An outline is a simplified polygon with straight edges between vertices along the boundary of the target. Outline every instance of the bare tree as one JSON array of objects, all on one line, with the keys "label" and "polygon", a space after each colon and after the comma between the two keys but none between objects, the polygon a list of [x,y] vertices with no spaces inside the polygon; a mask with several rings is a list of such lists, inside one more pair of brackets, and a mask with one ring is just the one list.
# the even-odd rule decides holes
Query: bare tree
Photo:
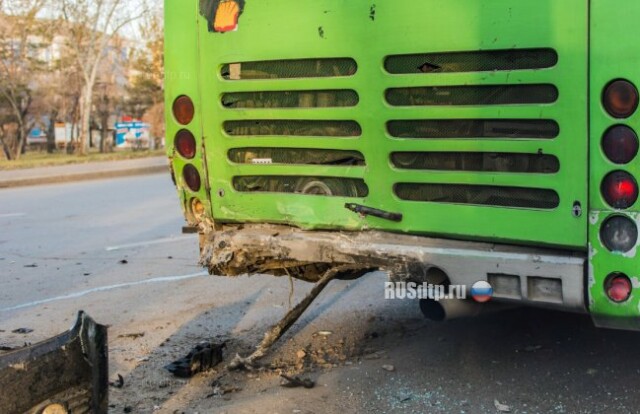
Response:
[{"label": "bare tree", "polygon": [[9,13],[0,15],[0,106],[2,106],[2,121],[0,137],[0,143],[7,159],[19,159],[25,145],[27,137],[33,127],[34,118],[31,114],[33,99],[33,90],[36,86],[35,78],[44,67],[38,53],[48,39],[47,26],[48,21],[39,20],[37,16],[46,4],[46,0],[13,0],[8,3],[2,4],[3,9]]},{"label": "bare tree", "polygon": [[62,15],[68,26],[68,46],[82,75],[83,85],[79,109],[80,117],[80,137],[77,150],[78,154],[85,154],[90,131],[91,117],[94,95],[94,89],[97,82],[101,64],[109,52],[113,42],[124,27],[143,16],[147,13],[147,7],[143,0],[137,6],[126,0],[59,0],[62,5]]},{"label": "bare tree", "polygon": [[162,8],[150,13],[141,22],[140,29],[142,37],[146,40],[144,48],[139,48],[134,51],[131,68],[134,75],[127,90],[128,94],[125,107],[130,114],[137,118],[141,118],[145,122],[150,124],[151,128],[150,132],[155,141],[155,148],[159,147],[160,141],[164,134],[164,31]]}]

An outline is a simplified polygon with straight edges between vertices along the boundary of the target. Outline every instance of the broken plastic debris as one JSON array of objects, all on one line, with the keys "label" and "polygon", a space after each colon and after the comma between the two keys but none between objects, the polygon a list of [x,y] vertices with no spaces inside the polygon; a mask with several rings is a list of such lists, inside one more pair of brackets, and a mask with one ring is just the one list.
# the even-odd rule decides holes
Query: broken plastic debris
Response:
[{"label": "broken plastic debris", "polygon": [[206,396],[206,398],[210,398],[216,396],[223,396],[228,394],[235,393],[242,391],[242,388],[232,386],[226,387],[223,386],[220,382],[221,381],[215,380],[211,385],[213,388],[213,393]]},{"label": "broken plastic debris", "polygon": [[281,382],[281,386],[291,388],[295,388],[302,387],[310,389],[315,387],[315,382],[307,378],[302,379],[299,377],[290,377],[286,375],[282,374],[281,377],[284,380]]},{"label": "broken plastic debris", "polygon": [[497,400],[494,400],[494,404],[496,408],[499,412],[507,412],[505,413],[511,412],[511,408],[508,405],[502,404]]},{"label": "broken plastic debris", "polygon": [[12,332],[12,333],[17,334],[28,334],[34,332],[34,330],[29,328],[20,328],[13,331]]},{"label": "broken plastic debris", "polygon": [[124,387],[124,379],[122,375],[118,374],[118,378],[117,381],[109,382],[109,385],[116,388],[120,388],[119,389]]},{"label": "broken plastic debris", "polygon": [[226,344],[203,343],[194,348],[186,357],[165,366],[165,368],[174,375],[181,378],[190,378],[196,374],[211,369],[223,361],[223,350],[226,346]]},{"label": "broken plastic debris", "polygon": [[134,339],[134,340],[145,336],[145,333],[143,332],[139,332],[141,333],[134,333],[119,335],[118,338],[123,338]]}]

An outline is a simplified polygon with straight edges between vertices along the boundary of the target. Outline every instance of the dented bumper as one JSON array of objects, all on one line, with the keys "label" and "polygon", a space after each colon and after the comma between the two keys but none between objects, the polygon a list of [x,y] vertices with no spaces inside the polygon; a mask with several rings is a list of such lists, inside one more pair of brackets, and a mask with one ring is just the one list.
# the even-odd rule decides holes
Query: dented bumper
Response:
[{"label": "dented bumper", "polygon": [[80,312],[76,324],[70,331],[33,346],[9,353],[0,357],[0,413],[6,414],[87,413],[106,413],[108,409],[108,369],[107,328],[94,322],[87,314]]},{"label": "dented bumper", "polygon": [[226,226],[208,234],[202,247],[202,264],[209,268],[210,273],[218,275],[232,275],[263,273],[281,276],[292,276],[315,283],[328,267],[344,264],[356,264],[386,271],[392,281],[404,281],[441,283],[444,273],[450,284],[470,286],[479,281],[489,281],[493,286],[495,300],[518,302],[534,306],[585,312],[585,271],[586,255],[568,251],[450,240],[375,231],[359,232],[306,231],[286,226],[256,225]]}]

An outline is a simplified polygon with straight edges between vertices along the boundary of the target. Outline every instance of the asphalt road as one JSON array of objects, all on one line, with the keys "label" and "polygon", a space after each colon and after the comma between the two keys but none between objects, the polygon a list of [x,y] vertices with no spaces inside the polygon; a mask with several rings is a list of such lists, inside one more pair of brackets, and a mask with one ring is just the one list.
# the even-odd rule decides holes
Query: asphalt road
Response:
[{"label": "asphalt road", "polygon": [[[635,358],[640,351],[640,333],[595,330],[588,317],[539,310],[519,309],[478,318],[438,324],[422,320],[415,302],[383,300],[383,274],[374,274],[354,282],[334,282],[272,353],[264,370],[251,373],[228,373],[221,368],[186,381],[174,380],[162,367],[187,353],[192,346],[206,340],[227,341],[229,355],[250,352],[269,325],[274,323],[310,286],[298,281],[290,298],[290,280],[261,276],[228,279],[206,276],[197,265],[197,242],[195,236],[181,236],[182,217],[171,181],[166,174],[25,188],[0,190],[0,345],[17,347],[43,339],[68,329],[80,308],[110,327],[111,376],[124,375],[125,387],[111,390],[112,412],[209,413],[405,413],[496,413],[495,400],[517,413],[636,413],[640,404],[640,365]],[[318,385],[311,390],[281,388],[279,376],[281,372],[312,378]],[[29,335],[11,334],[17,327],[34,329]]]}]

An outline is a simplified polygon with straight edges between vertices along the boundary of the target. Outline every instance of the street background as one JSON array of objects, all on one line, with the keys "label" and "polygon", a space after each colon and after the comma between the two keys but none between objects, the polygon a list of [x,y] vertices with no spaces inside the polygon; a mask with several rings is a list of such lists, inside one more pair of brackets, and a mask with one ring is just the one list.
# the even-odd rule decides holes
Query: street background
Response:
[{"label": "street background", "polygon": [[[393,413],[496,413],[495,400],[510,407],[513,413],[635,413],[640,402],[637,391],[640,367],[635,358],[640,347],[640,334],[595,329],[588,317],[531,309],[518,309],[479,318],[439,323],[424,321],[415,301],[384,301],[384,274],[376,273],[354,282],[335,281],[270,354],[265,371],[249,373],[226,373],[222,367],[189,380],[177,380],[162,368],[203,341],[227,342],[226,363],[238,352],[247,356],[269,326],[274,323],[311,288],[307,283],[295,282],[292,298],[289,279],[266,276],[227,278],[207,276],[199,266],[197,236],[180,234],[183,220],[169,173],[0,190],[0,347],[20,347],[68,330],[81,308],[110,328],[111,379],[123,376],[125,383],[123,389],[111,388],[111,412],[159,413]],[[298,375],[318,382],[314,390],[281,388],[280,372]],[[29,335],[12,334],[18,328],[34,329]]]}]

